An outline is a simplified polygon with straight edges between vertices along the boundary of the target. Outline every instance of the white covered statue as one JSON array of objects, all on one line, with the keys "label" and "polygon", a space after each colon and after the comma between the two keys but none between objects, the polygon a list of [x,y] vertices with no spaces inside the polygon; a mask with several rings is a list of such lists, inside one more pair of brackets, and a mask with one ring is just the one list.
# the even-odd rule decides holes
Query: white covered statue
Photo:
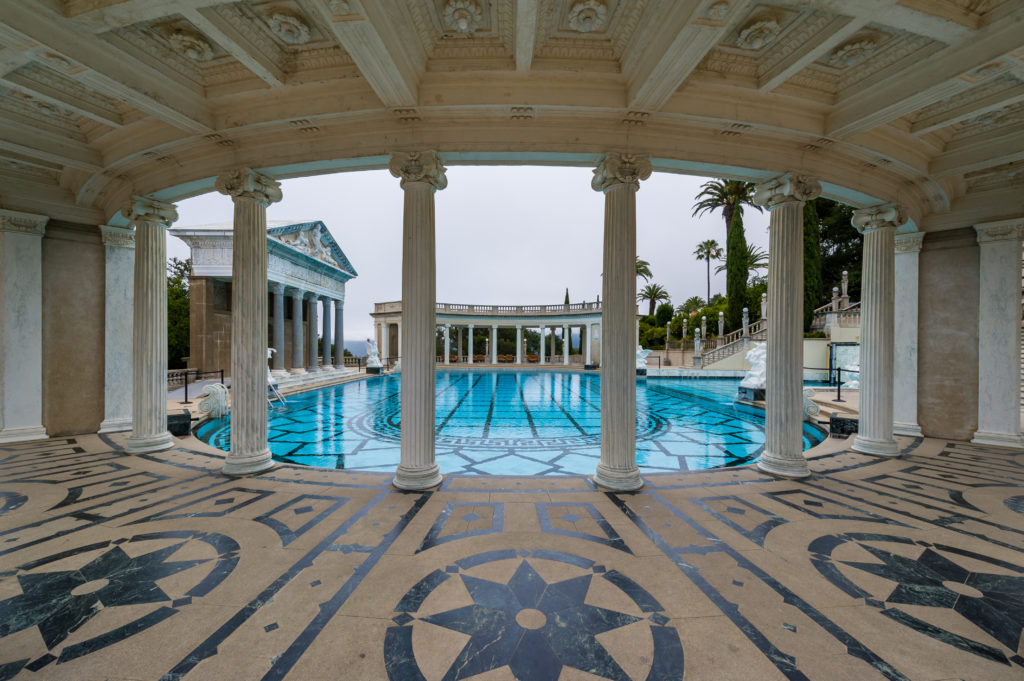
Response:
[{"label": "white covered statue", "polygon": [[648,349],[644,349],[642,346],[638,345],[636,355],[636,368],[646,370],[647,366],[647,358],[651,353],[652,351]]},{"label": "white covered statue", "polygon": [[[273,375],[268,365],[267,370],[267,381],[268,385],[274,385],[277,383],[277,379]],[[267,359],[271,360],[276,352],[276,348],[268,347],[267,354]]]},{"label": "white covered statue", "polygon": [[367,368],[380,368],[383,366],[379,357],[379,353],[377,345],[375,341],[367,337],[366,342],[366,347],[367,357],[366,364]]},{"label": "white covered statue", "polygon": [[757,343],[746,353],[746,359],[751,367],[746,374],[740,384],[740,387],[752,389],[764,389],[766,386],[766,358],[767,352],[765,343]]},{"label": "white covered statue", "polygon": [[860,371],[859,364],[850,364],[850,365],[842,367],[842,373],[844,380],[842,387],[846,389],[859,389],[859,383]]},{"label": "white covered statue", "polygon": [[805,417],[805,420],[814,421],[816,416],[820,413],[820,408],[818,404],[813,402],[812,398],[815,393],[815,388],[805,387],[803,390],[803,409]]},{"label": "white covered statue", "polygon": [[200,412],[209,414],[213,418],[221,418],[225,416],[229,413],[229,393],[228,389],[224,384],[218,383],[213,383],[204,387],[202,394],[203,396],[198,405]]}]

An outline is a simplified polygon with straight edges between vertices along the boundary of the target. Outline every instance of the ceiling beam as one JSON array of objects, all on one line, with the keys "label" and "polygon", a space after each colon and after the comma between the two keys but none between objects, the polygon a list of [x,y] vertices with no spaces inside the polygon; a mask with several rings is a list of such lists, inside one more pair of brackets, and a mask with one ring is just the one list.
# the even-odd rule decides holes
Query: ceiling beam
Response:
[{"label": "ceiling beam", "polygon": [[172,80],[156,69],[140,63],[66,19],[41,7],[13,0],[0,0],[0,8],[5,26],[26,41],[43,46],[48,50],[67,59],[70,63],[65,75],[85,86],[126,103],[154,117],[184,130],[195,133],[212,132],[212,118],[199,93]]},{"label": "ceiling beam", "polygon": [[671,10],[663,16],[656,17],[658,24],[653,27],[652,37],[643,51],[624,59],[623,70],[627,78],[626,107],[632,110],[649,111],[659,110],[686,80],[708,52],[722,40],[732,24],[747,8],[746,3],[734,2],[728,4],[727,14],[718,20],[699,15],[698,11],[703,3],[692,0],[682,0],[672,4]]},{"label": "ceiling beam", "polygon": [[76,96],[76,92],[70,92],[55,85],[33,77],[22,68],[7,74],[0,79],[3,83],[32,97],[72,111],[80,115],[100,123],[118,128],[123,125],[122,115],[115,109],[100,106],[84,97]]},{"label": "ceiling beam", "polygon": [[355,63],[361,74],[384,104],[389,107],[413,107],[417,105],[419,80],[425,69],[426,55],[413,28],[403,25],[403,11],[394,0],[367,0],[358,8],[354,0],[349,0],[350,14],[336,16],[324,0],[308,4],[326,25]]},{"label": "ceiling beam", "polygon": [[35,128],[28,130],[29,126],[22,122],[14,121],[5,117],[0,117],[0,148],[44,161],[71,167],[91,172],[100,172],[103,168],[102,155],[86,144],[55,133]]},{"label": "ceiling beam", "polygon": [[985,140],[973,141],[969,138],[951,143],[945,151],[935,157],[930,164],[929,169],[930,174],[935,177],[944,177],[968,173],[995,167],[1005,164],[1024,160],[1024,130],[1018,125],[1016,131],[990,135]]},{"label": "ceiling beam", "polygon": [[977,31],[973,38],[955,47],[944,50],[932,57],[877,84],[865,91],[843,99],[827,119],[825,129],[826,136],[841,138],[853,136],[889,122],[967,89],[984,80],[996,77],[1001,71],[988,76],[981,75],[973,82],[966,76],[975,70],[997,61],[1024,45],[1024,7],[1022,11]]},{"label": "ceiling beam", "polygon": [[285,83],[285,73],[273,58],[262,51],[247,38],[243,32],[219,15],[215,8],[181,9],[181,14],[205,35],[217,43],[244,66],[272,87],[282,87]]},{"label": "ceiling beam", "polygon": [[537,33],[538,11],[539,0],[516,0],[516,12],[514,33],[515,37],[515,55],[516,71],[525,72],[530,70],[534,53]]},{"label": "ceiling beam", "polygon": [[828,54],[838,45],[852,36],[870,21],[867,17],[856,18],[845,16],[837,16],[832,20],[817,34],[798,47],[765,72],[759,76],[758,89],[763,92],[772,91],[814,62]]},{"label": "ceiling beam", "polygon": [[912,134],[921,135],[955,124],[1024,100],[1024,83],[1009,87],[930,116],[920,118],[912,124],[910,130]]},{"label": "ceiling beam", "polygon": [[72,0],[64,3],[64,15],[80,25],[95,33],[102,33],[138,23],[151,21],[176,14],[220,4],[225,4],[236,0],[122,0],[97,8],[95,1],[84,2]]}]

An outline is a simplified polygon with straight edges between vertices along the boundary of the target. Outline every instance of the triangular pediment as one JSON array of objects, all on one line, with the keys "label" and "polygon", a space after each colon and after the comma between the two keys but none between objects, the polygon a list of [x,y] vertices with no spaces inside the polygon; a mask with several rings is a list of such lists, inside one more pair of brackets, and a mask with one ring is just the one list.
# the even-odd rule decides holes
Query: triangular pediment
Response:
[{"label": "triangular pediment", "polygon": [[322,221],[316,221],[268,228],[267,237],[282,244],[290,249],[336,268],[353,277],[357,276],[355,269]]}]

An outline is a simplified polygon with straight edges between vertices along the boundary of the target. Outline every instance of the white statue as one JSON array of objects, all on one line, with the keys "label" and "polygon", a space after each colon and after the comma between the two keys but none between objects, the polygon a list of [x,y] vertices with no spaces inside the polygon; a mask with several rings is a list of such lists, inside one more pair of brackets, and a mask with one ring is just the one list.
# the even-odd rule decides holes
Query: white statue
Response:
[{"label": "white statue", "polygon": [[848,389],[859,389],[859,376],[860,372],[859,363],[841,367],[845,380],[842,385],[843,388]]},{"label": "white statue", "polygon": [[377,345],[375,341],[367,337],[366,342],[366,347],[367,357],[366,364],[367,368],[380,368],[383,366],[379,357],[379,353]]},{"label": "white statue", "polygon": [[391,368],[390,373],[401,373],[401,361],[399,357],[394,363]]},{"label": "white statue", "polygon": [[229,393],[227,387],[220,383],[213,383],[204,387],[202,394],[204,396],[200,401],[198,407],[200,412],[209,414],[213,418],[221,418],[229,413]]},{"label": "white statue", "polygon": [[647,366],[647,362],[646,362],[648,355],[650,355],[652,351],[648,349],[644,349],[642,346],[638,345],[636,355],[636,368],[646,370]]},{"label": "white statue", "polygon": [[[268,385],[277,385],[277,380],[273,375],[268,365],[267,370],[267,379]],[[267,357],[268,360],[272,359],[275,353],[276,353],[276,349],[268,346]]]},{"label": "white statue", "polygon": [[746,353],[746,359],[751,368],[744,377],[740,384],[740,387],[754,389],[764,389],[766,385],[766,358],[767,352],[765,343],[757,343]]},{"label": "white statue", "polygon": [[807,387],[803,389],[803,409],[806,420],[814,421],[816,416],[820,413],[820,408],[818,404],[812,401],[812,397],[816,393],[814,388]]}]

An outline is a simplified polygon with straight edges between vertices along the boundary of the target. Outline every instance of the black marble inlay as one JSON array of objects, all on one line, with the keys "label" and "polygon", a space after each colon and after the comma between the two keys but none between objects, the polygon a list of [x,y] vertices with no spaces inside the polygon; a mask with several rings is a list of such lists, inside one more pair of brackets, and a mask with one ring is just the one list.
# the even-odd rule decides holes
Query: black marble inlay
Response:
[{"label": "black marble inlay", "polygon": [[[27,497],[19,493],[12,491],[0,491],[0,516],[14,511],[21,507],[27,501]],[[3,676],[0,676],[1,681]]]},{"label": "black marble inlay", "polygon": [[[282,546],[287,546],[319,523],[328,516],[347,502],[350,498],[303,494],[288,501],[263,515],[256,517],[254,520],[268,526],[278,534],[282,541]],[[297,508],[291,509],[291,514],[284,511],[290,507],[301,502],[312,500],[320,502],[321,512],[296,528],[291,526],[290,521],[299,516],[309,513],[314,510],[314,506],[307,504]]]},{"label": "black marble inlay", "polygon": [[[579,538],[605,545],[633,555],[632,551],[603,515],[590,502],[563,502],[561,503],[537,503],[536,507],[541,528],[544,533],[551,534],[557,534]],[[600,535],[588,532],[553,527],[552,518],[572,523],[579,521],[588,516],[596,525],[602,534]],[[566,509],[579,510],[582,515],[570,512],[562,512]]]},{"label": "black marble inlay", "polygon": [[1024,495],[1020,495],[1005,499],[1004,503],[1008,508],[1016,513],[1024,514]]},{"label": "black marble inlay", "polygon": [[[463,570],[499,560],[519,560],[514,573],[504,584],[462,572],[458,575],[474,604],[415,618],[409,613],[411,604],[418,609],[449,574],[438,570],[419,581],[401,600],[395,610],[401,614],[394,619],[398,626],[389,628],[385,638],[385,665],[390,681],[418,681],[423,679],[413,648],[413,629],[425,623],[465,634],[470,637],[444,675],[443,681],[456,681],[506,667],[518,681],[557,681],[564,666],[616,681],[631,681],[628,675],[597,638],[643,620],[635,615],[594,606],[585,602],[595,574],[579,570],[594,563],[579,556],[550,551],[517,552],[511,549],[470,556],[459,563]],[[652,609],[650,629],[655,651],[647,681],[679,681],[683,676],[683,650],[676,629],[663,626],[669,621],[654,598],[633,580],[614,570],[602,576],[627,594],[645,613]],[[549,582],[538,573],[531,561],[555,560],[571,567],[566,579]]]},{"label": "black marble inlay", "polygon": [[[498,502],[448,502],[437,518],[417,549],[417,553],[424,551],[438,545],[465,538],[499,533],[503,532],[504,508],[504,503]],[[445,527],[451,519],[454,511],[460,507],[491,508],[490,526],[444,535]],[[457,515],[457,519],[472,524],[484,518],[478,514],[471,511]]]}]

